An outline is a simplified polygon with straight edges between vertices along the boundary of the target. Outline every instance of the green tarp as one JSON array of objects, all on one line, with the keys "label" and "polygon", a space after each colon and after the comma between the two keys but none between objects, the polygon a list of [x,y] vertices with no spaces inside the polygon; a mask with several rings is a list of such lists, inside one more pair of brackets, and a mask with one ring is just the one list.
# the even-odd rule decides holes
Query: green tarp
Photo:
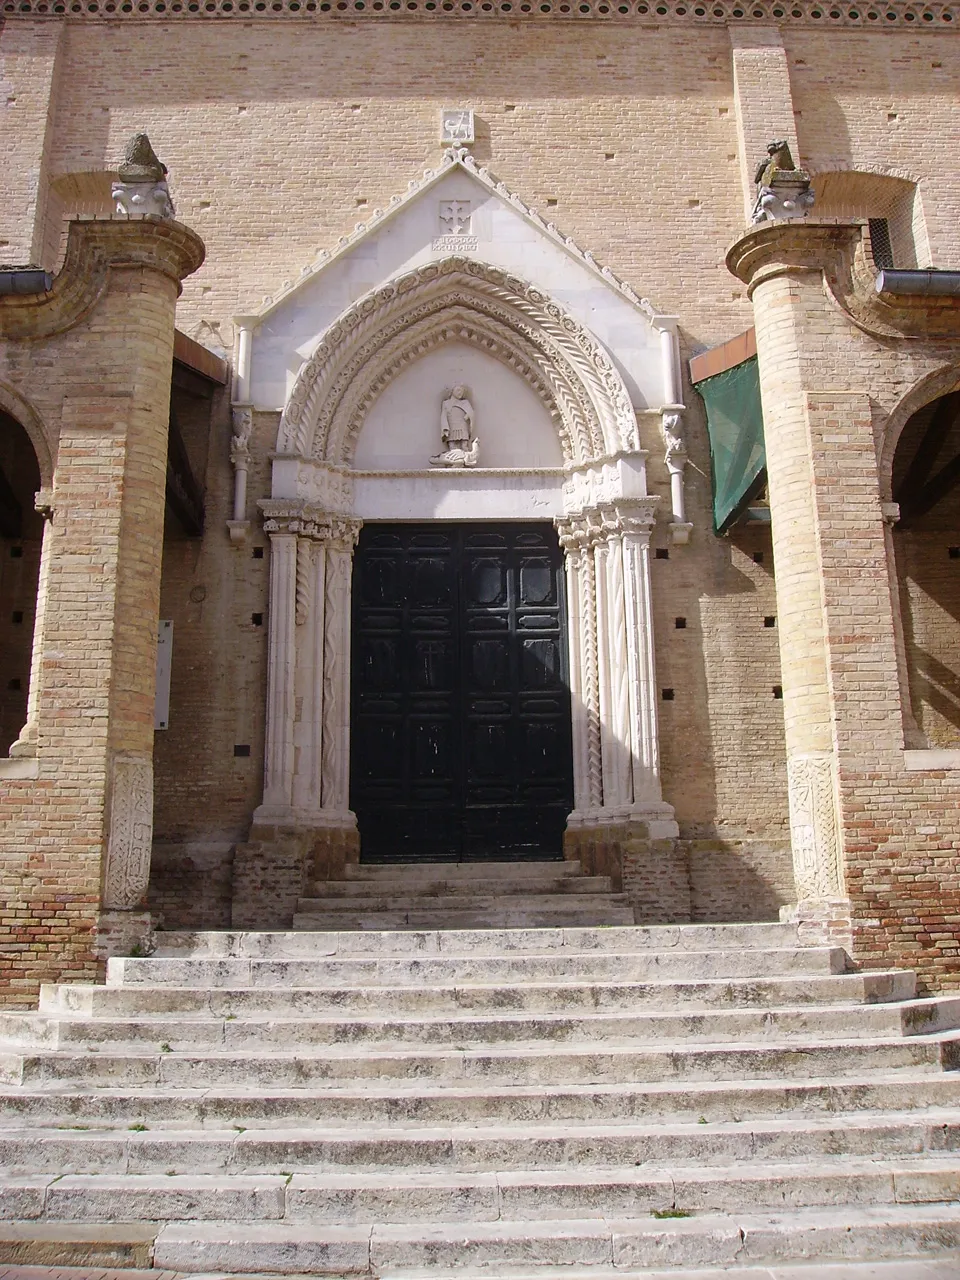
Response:
[{"label": "green tarp", "polygon": [[765,481],[765,453],[757,358],[753,357],[727,370],[704,379],[695,385],[706,407],[713,485],[714,526],[717,534],[725,532],[762,488]]}]

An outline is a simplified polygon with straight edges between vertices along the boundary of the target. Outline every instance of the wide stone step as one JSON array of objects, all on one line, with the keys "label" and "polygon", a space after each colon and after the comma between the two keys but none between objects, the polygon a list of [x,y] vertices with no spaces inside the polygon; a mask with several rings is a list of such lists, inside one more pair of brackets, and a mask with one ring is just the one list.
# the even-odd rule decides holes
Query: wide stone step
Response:
[{"label": "wide stone step", "polygon": [[540,890],[511,893],[495,885],[489,893],[451,894],[424,892],[415,893],[407,889],[397,893],[385,892],[378,887],[377,892],[360,894],[343,899],[332,897],[306,897],[298,900],[297,914],[352,912],[400,913],[415,910],[434,910],[451,912],[513,910],[555,910],[572,912],[578,909],[595,910],[599,906],[622,906],[628,903],[627,897],[608,890],[600,892],[569,891],[558,899],[558,895]]},{"label": "wide stone step", "polygon": [[638,1167],[460,1173],[427,1172],[226,1175],[208,1174],[91,1174],[0,1178],[0,1219],[103,1222],[203,1220],[265,1221],[342,1226],[361,1224],[525,1221],[540,1222],[549,1219],[604,1219],[660,1212],[735,1211],[747,1203],[753,1210],[861,1205],[950,1203],[960,1197],[960,1155],[945,1157],[901,1157],[880,1161],[854,1158],[693,1168],[661,1164]]},{"label": "wide stone step", "polygon": [[500,897],[510,894],[535,895],[556,895],[609,894],[614,891],[610,876],[578,876],[553,874],[530,877],[505,876],[501,877],[467,878],[446,875],[442,872],[425,877],[410,877],[400,873],[392,872],[378,877],[320,882],[313,885],[305,902],[325,903],[331,900],[390,896],[393,900],[408,894],[420,899],[425,897],[452,896],[459,902],[479,896]]},{"label": "wide stone step", "polygon": [[461,984],[425,987],[399,986],[287,989],[279,988],[113,987],[61,984],[41,987],[40,1012],[47,1015],[71,1013],[100,1017],[191,1015],[237,1018],[265,1015],[308,1018],[326,1014],[360,1015],[388,1010],[396,1016],[456,1012],[542,1012],[675,1010],[703,1011],[716,1008],[821,1007],[842,1004],[875,1004],[912,999],[917,985],[913,972],[895,971],[741,980],[724,979],[660,982]]},{"label": "wide stone step", "polygon": [[213,931],[197,932],[170,931],[158,934],[158,957],[176,954],[193,957],[306,958],[321,956],[363,957],[399,955],[498,956],[517,954],[561,953],[578,957],[587,952],[702,952],[788,949],[797,947],[796,928],[785,923],[734,925],[696,925],[622,926],[595,928],[409,931],[357,933],[353,931],[278,931],[256,932]]},{"label": "wide stone step", "polygon": [[481,903],[440,908],[411,906],[403,910],[387,909],[386,905],[367,911],[355,908],[317,910],[293,915],[293,928],[307,931],[353,929],[369,931],[398,930],[542,928],[583,925],[602,927],[633,924],[633,908],[618,902],[608,902],[598,895],[580,906],[554,900],[554,904],[537,907],[518,905],[508,900],[486,906]]},{"label": "wide stone step", "polygon": [[881,1206],[830,1210],[814,1209],[772,1214],[706,1214],[686,1219],[662,1220],[651,1216],[598,1221],[587,1220],[353,1227],[296,1226],[292,1224],[172,1223],[159,1228],[153,1265],[180,1271],[201,1271],[400,1276],[420,1271],[428,1276],[491,1274],[490,1268],[517,1268],[535,1277],[538,1269],[561,1266],[627,1268],[761,1263],[800,1258],[921,1257],[960,1247],[960,1206]]},{"label": "wide stone step", "polygon": [[581,1166],[617,1168],[645,1165],[683,1165],[698,1169],[752,1162],[829,1162],[846,1158],[875,1159],[927,1155],[943,1160],[960,1152],[960,1109],[919,1116],[903,1113],[839,1117],[809,1116],[725,1124],[675,1124],[460,1126],[406,1130],[369,1126],[356,1133],[313,1126],[303,1129],[164,1130],[0,1129],[0,1167],[8,1177],[97,1173],[242,1174],[312,1172],[500,1172],[508,1170],[578,1170]]},{"label": "wide stone step", "polygon": [[489,956],[425,955],[343,958],[336,956],[284,959],[198,958],[162,957],[109,959],[107,967],[107,985],[157,985],[221,987],[339,987],[361,985],[418,985],[563,980],[579,982],[770,977],[784,975],[844,973],[848,960],[842,948],[785,948],[744,951],[658,952],[570,952]]},{"label": "wide stone step", "polygon": [[556,1044],[535,1043],[471,1048],[379,1048],[329,1045],[319,1050],[250,1050],[178,1052],[163,1042],[158,1052],[86,1050],[16,1051],[0,1046],[0,1083],[37,1085],[76,1081],[91,1087],[165,1085],[190,1088],[245,1084],[278,1088],[315,1087],[324,1082],[381,1079],[466,1083],[479,1080],[507,1084],[616,1083],[678,1079],[690,1080],[845,1075],[903,1067],[952,1069],[960,1064],[960,1032],[940,1035],[879,1039],[806,1040],[796,1044],[720,1044],[665,1042],[659,1046]]},{"label": "wide stone step", "polygon": [[536,861],[490,861],[455,863],[447,862],[384,863],[380,864],[347,864],[341,879],[367,881],[400,878],[407,882],[428,880],[441,876],[445,879],[469,882],[486,879],[529,881],[545,877],[576,877],[582,875],[582,866],[578,860],[553,859]]},{"label": "wide stone step", "polygon": [[755,1043],[847,1037],[868,1039],[949,1031],[960,1026],[960,997],[937,997],[893,1004],[855,1005],[813,1008],[715,1009],[704,1012],[555,1012],[389,1018],[332,1016],[323,1018],[290,1017],[192,1018],[167,1017],[120,1018],[0,1013],[0,1041],[26,1048],[68,1049],[78,1045],[151,1047],[164,1052],[203,1049],[237,1050],[312,1048],[327,1045],[411,1046],[454,1045],[496,1046],[511,1043],[564,1043],[594,1046],[608,1041],[639,1046],[681,1042],[694,1049],[697,1044],[749,1040]]},{"label": "wide stone step", "polygon": [[960,1085],[951,1073],[901,1070],[847,1078],[596,1084],[567,1087],[545,1085],[448,1087],[379,1084],[281,1090],[247,1087],[186,1089],[167,1087],[72,1089],[57,1082],[49,1089],[18,1088],[0,1093],[0,1129],[28,1125],[83,1129],[140,1126],[165,1129],[286,1128],[317,1124],[354,1128],[363,1125],[415,1128],[420,1125],[587,1123],[732,1123],[795,1116],[938,1109],[944,1111],[960,1106]]}]

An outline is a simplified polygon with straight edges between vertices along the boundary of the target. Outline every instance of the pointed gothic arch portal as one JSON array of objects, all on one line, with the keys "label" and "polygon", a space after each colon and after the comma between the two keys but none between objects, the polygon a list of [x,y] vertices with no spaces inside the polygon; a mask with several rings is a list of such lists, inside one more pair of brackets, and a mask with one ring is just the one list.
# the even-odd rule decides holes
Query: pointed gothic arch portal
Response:
[{"label": "pointed gothic arch portal", "polygon": [[[583,835],[640,820],[651,838],[675,837],[678,828],[661,796],[648,545],[659,498],[648,493],[636,413],[622,373],[597,337],[543,290],[496,266],[452,256],[400,274],[353,303],[329,326],[297,374],[281,415],[270,499],[260,503],[271,542],[270,631],[264,802],[256,816],[257,825],[291,824],[328,832],[349,858],[357,855],[356,816],[351,810],[351,669],[353,646],[353,556],[361,524],[377,521],[553,520],[559,535],[567,605],[563,656],[569,655],[570,733],[573,767],[573,807],[566,816],[566,832]],[[519,386],[552,431],[558,450],[552,466],[484,466],[482,439],[479,467],[430,468],[426,455],[417,466],[357,466],[358,442],[373,409],[406,372],[457,348],[494,360]],[[442,389],[424,412],[435,416]],[[566,848],[576,857],[576,838]]]}]

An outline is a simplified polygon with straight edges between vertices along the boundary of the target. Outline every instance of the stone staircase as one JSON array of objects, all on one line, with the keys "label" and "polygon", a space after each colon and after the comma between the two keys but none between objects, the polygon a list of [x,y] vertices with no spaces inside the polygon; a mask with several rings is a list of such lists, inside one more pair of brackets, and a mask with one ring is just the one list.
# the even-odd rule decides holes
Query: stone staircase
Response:
[{"label": "stone staircase", "polygon": [[310,896],[299,899],[292,927],[308,930],[470,929],[624,925],[634,923],[634,914],[625,895],[614,893],[610,877],[583,875],[578,861],[501,862],[373,865],[348,866],[343,880],[318,883]]},{"label": "stone staircase", "polygon": [[44,987],[39,1013],[0,1015],[0,1244],[14,1238],[21,1250],[130,1235],[142,1264],[188,1272],[394,1277],[626,1277],[649,1268],[767,1264],[800,1259],[947,1257],[960,1258],[960,996],[918,999],[910,972],[851,972],[840,948],[799,947],[787,925],[519,929],[515,930],[170,934],[155,957],[110,960],[107,985]]}]

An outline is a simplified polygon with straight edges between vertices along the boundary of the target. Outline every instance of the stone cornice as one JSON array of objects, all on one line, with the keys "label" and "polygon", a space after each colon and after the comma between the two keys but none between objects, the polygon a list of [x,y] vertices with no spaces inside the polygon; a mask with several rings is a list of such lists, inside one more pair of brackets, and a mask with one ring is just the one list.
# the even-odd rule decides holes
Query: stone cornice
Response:
[{"label": "stone cornice", "polygon": [[806,274],[821,275],[825,292],[853,325],[879,339],[960,338],[960,297],[928,294],[900,295],[876,293],[877,268],[873,258],[868,226],[864,221],[799,220],[771,223],[751,229],[731,246],[725,258],[729,271],[748,285],[748,297],[764,282],[785,275],[796,277]]},{"label": "stone cornice", "polygon": [[600,20],[622,24],[747,28],[755,24],[788,28],[931,31],[945,33],[960,27],[960,8],[947,4],[910,3],[898,0],[883,5],[790,0],[629,0],[0,0],[0,15],[59,18],[74,20],[124,22],[202,20],[296,20],[303,22],[325,20],[436,21],[474,19],[583,22]]},{"label": "stone cornice", "polygon": [[177,283],[200,267],[204,259],[204,244],[194,232],[180,223],[155,217],[112,217],[80,218],[70,222],[65,260],[49,292],[35,295],[13,295],[0,297],[0,339],[36,339],[48,337],[72,328],[90,312],[107,289],[110,270],[143,268],[159,271]]}]

